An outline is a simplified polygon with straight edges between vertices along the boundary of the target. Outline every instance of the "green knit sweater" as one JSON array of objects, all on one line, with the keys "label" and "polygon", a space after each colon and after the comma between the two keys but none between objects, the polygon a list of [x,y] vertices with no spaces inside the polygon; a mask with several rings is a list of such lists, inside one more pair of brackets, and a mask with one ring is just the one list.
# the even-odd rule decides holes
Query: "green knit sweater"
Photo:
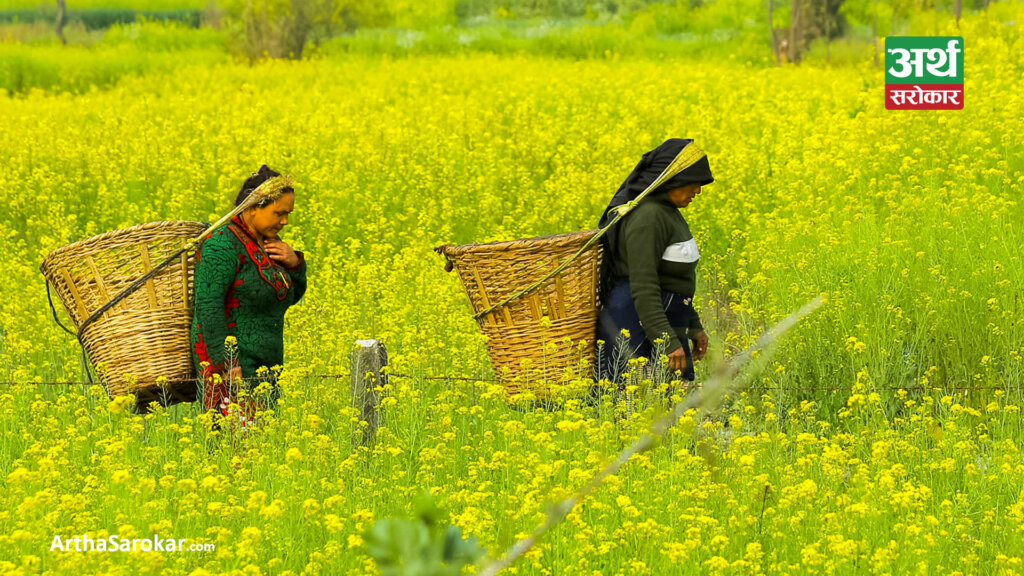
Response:
[{"label": "green knit sweater", "polygon": [[[238,358],[244,378],[255,377],[258,367],[283,365],[283,339],[284,317],[288,308],[301,299],[306,289],[306,265],[303,252],[295,251],[300,261],[294,268],[285,268],[266,254],[240,216],[236,216],[230,223],[212,232],[212,236],[202,244],[196,256],[194,317],[191,329],[191,341],[197,373],[204,377],[225,371],[225,338],[230,335],[237,339]],[[209,362],[209,368],[202,370],[201,362]]]},{"label": "green knit sweater", "polygon": [[685,298],[693,298],[696,286],[696,269],[699,259],[697,245],[688,225],[679,210],[665,193],[647,197],[619,222],[617,253],[612,264],[612,273],[616,278],[629,279],[631,294],[642,326],[651,341],[667,333],[671,339],[666,352],[671,352],[681,347],[688,330],[704,330],[695,312],[690,326],[671,327],[662,304],[662,291],[676,293]]}]

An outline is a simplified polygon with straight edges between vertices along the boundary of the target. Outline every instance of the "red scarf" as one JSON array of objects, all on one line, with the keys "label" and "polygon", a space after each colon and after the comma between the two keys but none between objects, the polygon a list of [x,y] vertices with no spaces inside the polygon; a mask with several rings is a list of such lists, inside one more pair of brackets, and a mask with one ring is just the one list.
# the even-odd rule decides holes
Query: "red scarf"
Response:
[{"label": "red scarf", "polygon": [[250,259],[258,268],[260,277],[274,289],[278,300],[284,300],[288,295],[290,284],[287,271],[283,267],[272,260],[259,244],[254,233],[246,224],[240,214],[233,217],[228,227],[245,246]]}]

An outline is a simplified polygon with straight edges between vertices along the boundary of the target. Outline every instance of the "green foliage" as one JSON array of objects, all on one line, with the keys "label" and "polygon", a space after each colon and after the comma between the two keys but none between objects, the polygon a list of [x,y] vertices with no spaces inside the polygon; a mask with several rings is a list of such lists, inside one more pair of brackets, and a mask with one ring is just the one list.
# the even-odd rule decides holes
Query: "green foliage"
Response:
[{"label": "green foliage", "polygon": [[429,30],[381,29],[356,31],[352,34],[334,38],[321,48],[327,56],[339,57],[350,54],[385,54],[393,56],[411,56],[432,54],[487,53],[508,55],[515,54],[531,54],[576,59],[631,57],[687,56],[721,60],[736,60],[758,64],[767,63],[771,56],[770,47],[757,30],[746,28],[742,30],[666,35],[650,30],[650,14],[642,15],[629,24],[581,25],[574,23],[517,26],[496,24],[458,29],[445,27]]},{"label": "green foliage", "polygon": [[[219,5],[225,11],[227,24],[233,40],[232,46],[236,52],[253,59],[263,56],[277,57],[300,54],[305,41],[305,34],[296,34],[299,28],[297,15],[293,14],[292,3],[287,0],[223,0]],[[296,40],[302,42],[296,47]]]},{"label": "green foliage", "polygon": [[460,530],[457,526],[446,524],[447,515],[429,494],[425,493],[416,498],[414,519],[386,518],[375,523],[366,533],[364,537],[368,554],[374,559],[383,576],[459,576],[464,566],[474,563],[487,553],[478,544],[475,538],[463,539]]},{"label": "green foliage", "polygon": [[211,65],[226,61],[221,33],[208,29],[193,29],[183,24],[155,22],[137,22],[131,24],[115,25],[105,32],[101,40],[93,45],[61,46],[54,35],[44,42],[37,42],[30,44],[0,43],[0,88],[14,94],[25,94],[36,88],[51,92],[83,93],[95,88],[108,88],[127,76],[171,71],[186,65]]},{"label": "green foliage", "polygon": [[234,51],[252,60],[265,57],[276,58],[301,58],[308,41],[318,44],[336,34],[350,30],[361,25],[382,25],[391,20],[386,17],[387,12],[374,3],[364,0],[220,0],[219,5],[224,11]]},{"label": "green foliage", "polygon": [[876,25],[876,32],[879,37],[887,36],[893,33],[893,24],[897,17],[906,17],[912,7],[909,0],[884,2],[877,0],[846,0],[839,8],[840,13],[853,25],[870,27]]},{"label": "green foliage", "polygon": [[710,2],[694,7],[689,0],[680,0],[673,4],[654,4],[648,9],[655,18],[658,31],[664,34],[692,33],[705,34],[721,33],[726,30],[738,30],[749,27],[765,27],[766,11],[762,0],[737,0],[733,2]]},{"label": "green foliage", "polygon": [[[460,18],[470,18],[484,16],[495,16],[521,18],[526,18],[539,16],[552,17],[579,17],[585,15],[588,6],[595,3],[586,0],[457,0],[455,8]],[[605,2],[612,6],[612,11],[616,9],[615,2]]]},{"label": "green foliage", "polygon": [[441,0],[426,2],[419,0],[388,0],[386,4],[392,17],[395,26],[406,28],[422,28],[455,23],[455,0]]},{"label": "green foliage", "polygon": [[153,52],[166,52],[190,50],[221,49],[223,45],[223,35],[217,31],[209,28],[193,28],[177,22],[139,21],[134,23],[114,25],[105,32],[102,41],[103,46],[129,48],[136,51]]},{"label": "green foliage", "polygon": [[[206,7],[210,0],[67,0],[68,9],[76,10],[113,9],[135,11],[177,11],[191,9],[197,10]],[[55,12],[57,3],[53,0],[3,0],[4,8],[12,10],[47,10]]]},{"label": "green foliage", "polygon": [[340,5],[339,16],[339,23],[346,32],[359,28],[367,28],[386,27],[391,25],[393,21],[392,9],[387,2],[380,2],[372,0],[338,0]]},{"label": "green foliage", "polygon": [[[199,10],[191,9],[167,10],[142,10],[111,8],[82,10],[69,9],[67,15],[68,23],[81,22],[87,30],[96,30],[108,28],[115,25],[143,21],[155,21],[178,22],[194,27],[200,26],[201,14]],[[56,16],[56,9],[49,5],[36,9],[0,10],[0,23],[31,23],[39,21],[52,22]]]},{"label": "green foliage", "polygon": [[522,0],[455,0],[455,12],[460,20],[469,20],[484,17],[498,16],[504,18],[533,18],[540,17],[557,19],[587,17],[593,18],[602,15],[627,15],[638,12],[643,12],[659,6],[678,6],[687,10],[706,4],[704,0]]}]

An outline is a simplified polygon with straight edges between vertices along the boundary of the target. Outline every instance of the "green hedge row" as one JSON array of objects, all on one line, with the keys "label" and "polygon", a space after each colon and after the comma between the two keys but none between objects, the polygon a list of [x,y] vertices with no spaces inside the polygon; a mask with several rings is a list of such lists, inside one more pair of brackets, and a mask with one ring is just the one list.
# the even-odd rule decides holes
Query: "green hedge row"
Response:
[{"label": "green hedge row", "polygon": [[[93,10],[68,10],[67,19],[68,23],[75,22],[81,22],[87,30],[105,29],[117,24],[126,24],[143,20],[170,21],[180,22],[197,29],[200,25],[200,10],[139,11],[128,9],[95,9]],[[56,21],[56,9],[48,9],[28,10],[0,10],[0,23],[34,23],[40,21]]]}]

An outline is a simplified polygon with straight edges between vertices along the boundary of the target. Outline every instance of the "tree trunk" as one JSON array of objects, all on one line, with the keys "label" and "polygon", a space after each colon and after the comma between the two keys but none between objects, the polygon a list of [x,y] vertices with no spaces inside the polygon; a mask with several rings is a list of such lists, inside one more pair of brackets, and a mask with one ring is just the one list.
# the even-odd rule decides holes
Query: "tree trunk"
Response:
[{"label": "tree trunk", "polygon": [[794,63],[797,63],[800,55],[799,50],[797,45],[799,36],[800,16],[800,0],[793,0],[791,18],[791,22],[789,44],[789,60]]},{"label": "tree trunk", "polygon": [[879,67],[878,44],[878,27],[877,23],[878,17],[878,2],[875,0],[873,6],[872,36],[873,42],[873,62],[875,67]]},{"label": "tree trunk", "polygon": [[781,66],[781,60],[779,51],[777,34],[773,24],[773,8],[774,10],[773,0],[767,0],[768,20],[768,24],[771,36],[771,44],[775,60],[776,66]]},{"label": "tree trunk", "polygon": [[829,8],[829,1],[825,0],[825,26],[826,48],[826,62],[830,64],[831,27],[831,14]]},{"label": "tree trunk", "polygon": [[304,0],[291,0],[291,15],[285,48],[286,54],[282,55],[297,60],[301,59],[305,43],[311,29],[311,24],[308,12],[308,3]]},{"label": "tree trunk", "polygon": [[56,26],[56,33],[62,44],[66,45],[66,40],[63,31],[66,19],[66,0],[57,0],[57,12],[55,28]]},{"label": "tree trunk", "polygon": [[896,29],[898,9],[898,1],[894,0],[892,2],[892,19],[890,25],[889,35],[896,35]]},{"label": "tree trunk", "polygon": [[959,21],[961,17],[962,9],[962,0],[954,0],[954,12],[956,20],[957,25],[959,28]]}]

